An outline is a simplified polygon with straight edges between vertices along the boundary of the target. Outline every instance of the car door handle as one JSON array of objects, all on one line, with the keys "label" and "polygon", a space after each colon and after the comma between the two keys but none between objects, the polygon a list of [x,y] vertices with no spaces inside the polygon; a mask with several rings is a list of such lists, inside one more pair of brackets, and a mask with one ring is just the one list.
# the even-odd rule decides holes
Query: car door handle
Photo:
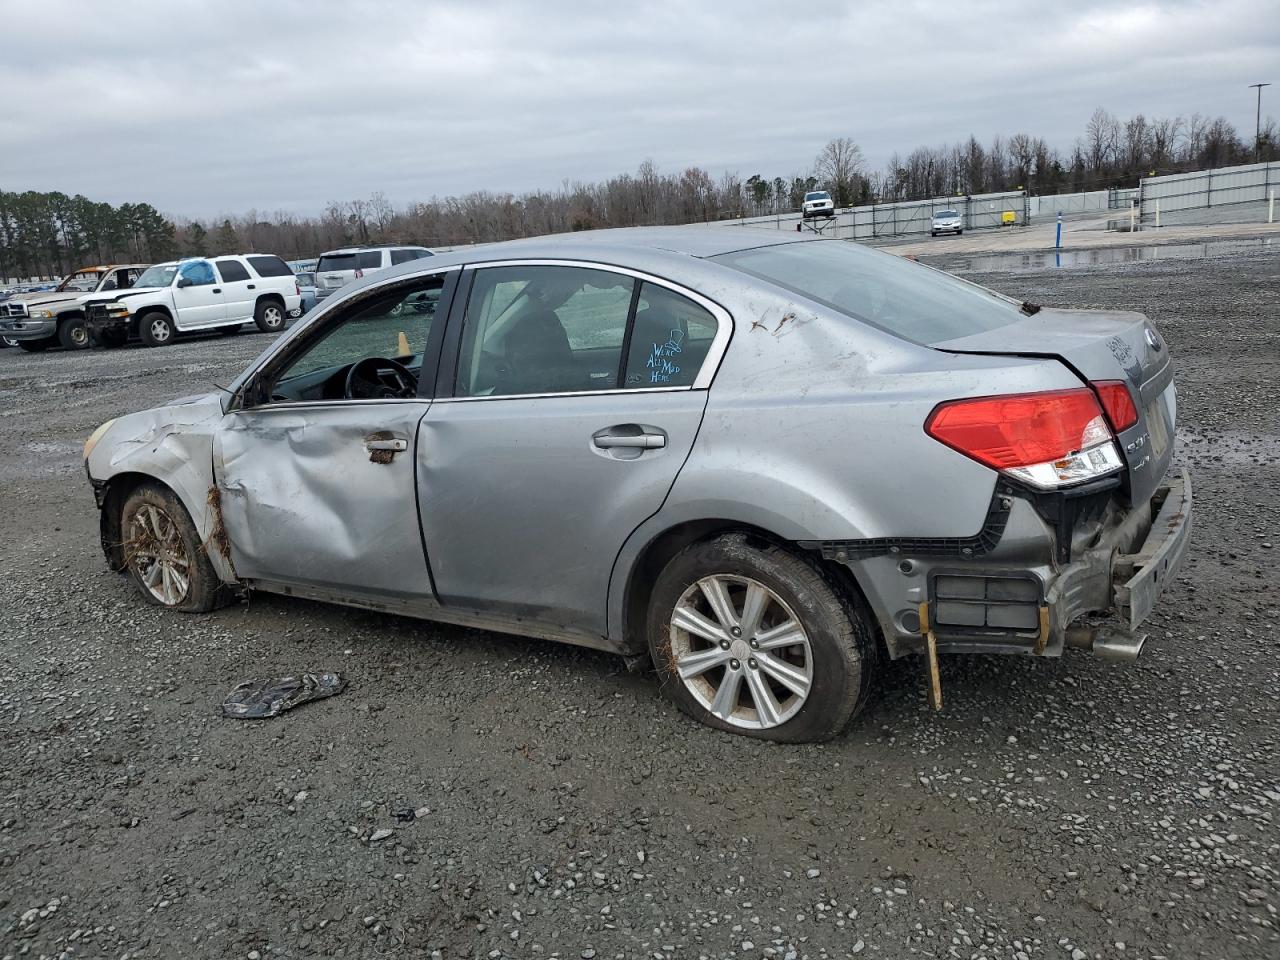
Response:
[{"label": "car door handle", "polygon": [[256,289],[256,285],[252,283],[251,283],[247,285],[247,289]]},{"label": "car door handle", "polygon": [[221,292],[223,291],[219,288],[213,288],[211,292],[217,294],[223,293]]},{"label": "car door handle", "polygon": [[365,448],[370,451],[382,451],[403,452],[407,450],[408,444],[407,440],[400,438],[393,438],[389,439],[365,439]]},{"label": "car door handle", "polygon": [[593,442],[596,447],[604,449],[623,448],[657,449],[666,447],[666,437],[662,434],[643,434],[627,436],[607,435],[593,437]]}]

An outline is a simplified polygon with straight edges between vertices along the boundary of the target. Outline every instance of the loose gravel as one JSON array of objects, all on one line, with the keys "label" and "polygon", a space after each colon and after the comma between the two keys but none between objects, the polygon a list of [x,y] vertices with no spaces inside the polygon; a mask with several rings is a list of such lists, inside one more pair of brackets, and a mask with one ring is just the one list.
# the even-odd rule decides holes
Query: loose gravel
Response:
[{"label": "loose gravel", "polygon": [[[148,606],[101,560],[94,503],[78,456],[82,439],[103,419],[229,380],[269,341],[261,334],[192,340],[166,348],[35,355],[0,350],[0,771],[0,956],[147,958],[455,957],[514,958],[854,957],[1257,958],[1280,956],[1280,795],[1276,543],[1280,538],[1280,256],[972,277],[1037,303],[1142,309],[1160,325],[1178,361],[1180,462],[1193,469],[1197,526],[1188,566],[1149,623],[1152,639],[1138,664],[1113,666],[1073,652],[1061,660],[984,657],[943,659],[944,713],[928,711],[918,662],[889,664],[869,707],[842,738],[823,746],[777,747],[717,733],[690,723],[660,698],[653,677],[628,674],[617,658],[564,646],[266,596],[206,616],[178,616]],[[222,718],[220,699],[242,679],[332,669],[351,679],[345,693],[261,723]]]}]

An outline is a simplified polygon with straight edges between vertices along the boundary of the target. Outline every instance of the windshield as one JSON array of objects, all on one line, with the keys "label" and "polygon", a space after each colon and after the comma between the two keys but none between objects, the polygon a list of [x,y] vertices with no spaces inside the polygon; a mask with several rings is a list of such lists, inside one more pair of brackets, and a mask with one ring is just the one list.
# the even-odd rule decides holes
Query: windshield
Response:
[{"label": "windshield", "polygon": [[811,192],[805,194],[804,201],[824,200],[829,199],[829,194],[826,192]]},{"label": "windshield", "polygon": [[907,340],[930,345],[1003,327],[1024,319],[1016,301],[924,265],[841,240],[820,240],[765,247],[717,256],[713,260],[766,281]]},{"label": "windshield", "polygon": [[934,217],[938,219],[947,218],[947,219],[954,218],[958,218],[959,216],[958,212],[951,210],[943,210],[945,211],[940,211],[934,214]]},{"label": "windshield", "polygon": [[99,271],[79,271],[66,277],[57,288],[58,291],[70,291],[91,292],[95,290],[101,275]]},{"label": "windshield", "polygon": [[164,264],[150,267],[135,282],[134,287],[165,287],[170,285],[178,269],[178,264]]}]

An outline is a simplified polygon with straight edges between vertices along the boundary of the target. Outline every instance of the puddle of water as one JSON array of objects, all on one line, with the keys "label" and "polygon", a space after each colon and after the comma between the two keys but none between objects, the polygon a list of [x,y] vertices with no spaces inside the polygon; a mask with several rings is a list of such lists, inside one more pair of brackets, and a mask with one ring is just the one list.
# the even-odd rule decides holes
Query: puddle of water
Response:
[{"label": "puddle of water", "polygon": [[949,260],[946,268],[950,272],[996,272],[1061,268],[1081,268],[1123,263],[1163,260],[1201,259],[1280,250],[1280,240],[1269,238],[1234,239],[1178,244],[1070,250],[1057,250],[1020,253],[987,254]]}]

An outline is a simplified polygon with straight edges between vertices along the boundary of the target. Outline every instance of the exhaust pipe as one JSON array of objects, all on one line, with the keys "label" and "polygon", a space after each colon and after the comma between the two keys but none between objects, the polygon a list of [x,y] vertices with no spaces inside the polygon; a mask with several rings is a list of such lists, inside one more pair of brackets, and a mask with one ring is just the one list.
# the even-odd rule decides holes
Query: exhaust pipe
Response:
[{"label": "exhaust pipe", "polygon": [[1065,641],[1068,646],[1090,651],[1102,659],[1119,662],[1131,662],[1137,660],[1143,649],[1147,638],[1146,634],[1136,636],[1128,631],[1105,627],[1094,628],[1080,627],[1073,627],[1066,630]]}]

